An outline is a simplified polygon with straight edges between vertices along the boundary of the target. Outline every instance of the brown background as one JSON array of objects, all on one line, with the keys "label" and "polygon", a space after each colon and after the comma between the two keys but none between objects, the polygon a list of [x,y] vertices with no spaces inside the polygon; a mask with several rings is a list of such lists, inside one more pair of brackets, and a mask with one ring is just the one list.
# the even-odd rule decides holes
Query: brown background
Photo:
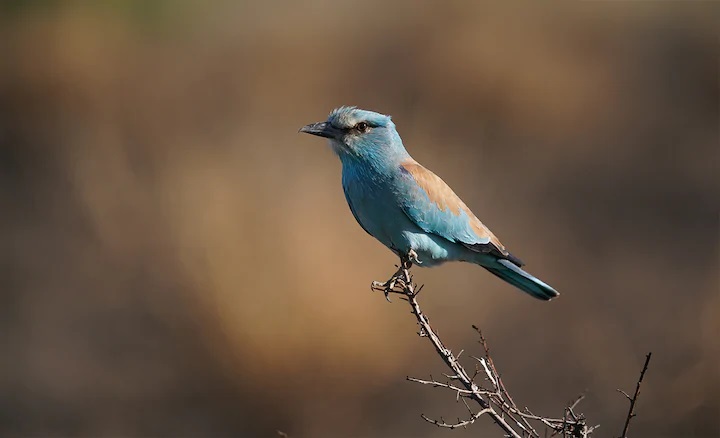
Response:
[{"label": "brown background", "polygon": [[415,273],[427,288],[421,303],[450,348],[478,351],[471,324],[483,327],[514,399],[540,413],[559,415],[565,403],[587,389],[581,411],[601,426],[598,436],[618,436],[627,405],[615,388],[632,389],[646,351],[655,352],[631,435],[635,437],[718,437],[720,342],[718,272],[718,2],[576,2],[538,6],[529,3],[334,1],[330,2],[136,1],[4,2],[0,10],[0,213],[2,291],[0,304],[0,435],[7,437],[274,437],[276,428],[297,437],[501,436],[486,418],[466,431],[442,431],[421,421],[419,414],[452,418],[464,413],[451,394],[405,382],[405,375],[424,377],[445,371],[401,301],[390,304],[369,291],[369,281],[389,276],[395,258],[354,223],[339,186],[339,163],[322,140],[296,133],[303,124],[323,120],[333,107],[348,103],[392,115],[411,154],[446,180],[531,271],[561,290],[562,297],[548,304],[532,300],[475,266],[454,264]]}]

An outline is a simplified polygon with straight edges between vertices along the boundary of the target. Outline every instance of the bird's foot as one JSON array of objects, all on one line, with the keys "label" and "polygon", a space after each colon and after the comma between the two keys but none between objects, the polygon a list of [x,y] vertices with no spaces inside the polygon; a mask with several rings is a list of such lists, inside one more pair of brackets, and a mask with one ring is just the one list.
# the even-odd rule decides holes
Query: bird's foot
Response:
[{"label": "bird's foot", "polygon": [[421,264],[421,262],[417,259],[417,255],[414,250],[410,250],[407,255],[400,257],[400,263],[396,272],[385,282],[373,281],[371,284],[371,290],[383,292],[387,301],[391,302],[389,297],[390,293],[406,294],[405,290],[407,286],[411,284],[412,279],[409,273],[409,270],[413,263]]},{"label": "bird's foot", "polygon": [[389,294],[396,291],[394,290],[397,280],[396,276],[394,274],[388,281],[384,282],[377,281],[373,281],[370,288],[374,291],[378,291],[383,292],[385,297],[388,302],[392,302],[390,301]]},{"label": "bird's foot", "polygon": [[400,293],[400,290],[396,290],[396,286],[402,289],[404,282],[404,273],[405,269],[401,262],[401,265],[397,271],[387,281],[383,282],[377,281],[373,281],[370,288],[374,291],[378,291],[383,292],[387,301],[391,302],[389,295],[391,293]]}]

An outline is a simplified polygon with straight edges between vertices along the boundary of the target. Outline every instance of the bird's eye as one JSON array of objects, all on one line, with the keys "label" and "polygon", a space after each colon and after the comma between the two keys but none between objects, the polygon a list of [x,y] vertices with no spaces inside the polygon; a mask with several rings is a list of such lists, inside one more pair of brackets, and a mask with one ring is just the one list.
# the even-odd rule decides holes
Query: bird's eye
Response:
[{"label": "bird's eye", "polygon": [[368,129],[368,124],[365,122],[358,122],[355,127],[358,131],[362,133],[367,131]]}]

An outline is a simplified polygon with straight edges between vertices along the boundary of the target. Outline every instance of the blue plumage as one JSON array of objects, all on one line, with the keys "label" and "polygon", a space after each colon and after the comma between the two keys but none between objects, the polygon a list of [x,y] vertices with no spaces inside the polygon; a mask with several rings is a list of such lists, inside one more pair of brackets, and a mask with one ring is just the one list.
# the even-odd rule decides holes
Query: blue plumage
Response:
[{"label": "blue plumage", "polygon": [[385,115],[352,107],[341,107],[331,112],[327,121],[304,126],[300,131],[328,138],[331,146],[340,158],[342,165],[342,186],[352,214],[365,231],[403,258],[411,254],[419,266],[434,266],[447,261],[463,261],[481,265],[495,275],[536,298],[547,300],[559,295],[553,288],[521,269],[522,262],[507,251],[497,238],[472,212],[444,181],[415,161],[407,152],[391,118]]}]

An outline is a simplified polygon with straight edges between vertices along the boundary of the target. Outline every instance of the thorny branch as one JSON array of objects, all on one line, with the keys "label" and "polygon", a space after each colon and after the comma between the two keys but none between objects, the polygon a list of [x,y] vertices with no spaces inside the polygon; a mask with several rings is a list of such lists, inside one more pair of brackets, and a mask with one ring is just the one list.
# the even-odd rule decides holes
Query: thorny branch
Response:
[{"label": "thorny branch", "polygon": [[[588,426],[584,416],[575,412],[578,404],[585,398],[582,394],[566,408],[562,418],[552,418],[535,415],[527,407],[520,409],[507,390],[491,357],[487,343],[479,328],[472,326],[478,333],[484,353],[483,357],[470,356],[475,362],[475,370],[471,375],[458,360],[463,351],[455,355],[446,347],[431,326],[428,317],[423,313],[417,299],[423,287],[413,283],[409,270],[415,260],[411,254],[407,257],[402,257],[396,273],[385,283],[373,282],[371,288],[375,291],[382,291],[389,302],[389,294],[396,294],[409,303],[420,327],[419,336],[427,337],[450,370],[452,374],[444,374],[445,382],[437,380],[431,375],[429,381],[407,376],[409,381],[449,390],[455,393],[456,401],[462,401],[470,415],[467,420],[458,419],[453,423],[446,422],[441,416],[439,421],[420,414],[424,420],[439,427],[453,429],[470,425],[483,415],[488,415],[503,431],[505,436],[515,438],[540,438],[541,436],[531,422],[545,426],[545,436],[549,430],[552,436],[587,438],[600,425]],[[641,382],[649,361],[649,354],[633,399],[626,395],[631,402],[630,412],[621,438],[625,438],[630,419],[634,416],[634,406],[638,395]],[[480,374],[490,387],[484,387],[474,382]],[[468,399],[477,404],[480,408],[474,411],[468,403]]]},{"label": "thorny branch", "polygon": [[637,401],[639,397],[641,385],[645,374],[648,368],[652,353],[650,351],[646,356],[645,362],[636,385],[635,393],[632,398],[625,392],[619,389],[616,390],[622,394],[630,401],[630,405],[622,433],[620,438],[626,438],[629,427],[631,421],[636,415],[634,411],[635,406]]}]

